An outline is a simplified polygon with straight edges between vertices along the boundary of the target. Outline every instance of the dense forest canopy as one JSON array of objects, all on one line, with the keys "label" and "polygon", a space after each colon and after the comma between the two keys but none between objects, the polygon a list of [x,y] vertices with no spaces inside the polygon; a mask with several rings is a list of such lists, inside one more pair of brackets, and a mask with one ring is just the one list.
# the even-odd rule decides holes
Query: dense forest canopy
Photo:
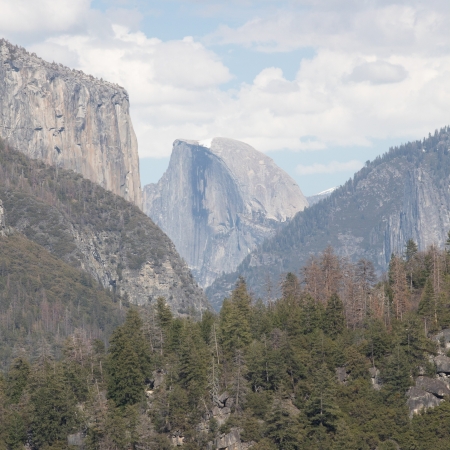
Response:
[{"label": "dense forest canopy", "polygon": [[164,299],[160,298],[147,308],[129,308],[124,323],[115,329],[106,348],[103,341],[92,339],[81,327],[66,338],[60,360],[45,351],[35,355],[19,352],[0,382],[0,435],[3,448],[20,448],[26,443],[33,448],[64,448],[82,443],[88,449],[167,449],[177,442],[187,449],[204,448],[217,437],[237,430],[241,440],[258,449],[445,449],[450,439],[450,402],[438,400],[436,407],[413,415],[408,408],[406,392],[419,379],[434,379],[436,372],[433,357],[446,354],[445,342],[433,338],[439,331],[450,326],[450,254],[433,247],[419,253],[415,242],[409,241],[404,254],[392,256],[388,274],[376,280],[370,261],[352,263],[335,255],[332,248],[311,259],[299,274],[288,273],[282,278],[280,299],[268,303],[251,297],[244,280],[240,279],[218,315],[208,312],[198,321],[174,316]]}]

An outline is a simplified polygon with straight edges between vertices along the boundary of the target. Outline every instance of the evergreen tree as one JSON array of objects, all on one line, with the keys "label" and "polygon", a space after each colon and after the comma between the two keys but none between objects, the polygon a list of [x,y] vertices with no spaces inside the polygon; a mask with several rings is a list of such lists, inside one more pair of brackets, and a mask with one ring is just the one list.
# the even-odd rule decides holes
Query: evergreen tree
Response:
[{"label": "evergreen tree", "polygon": [[108,397],[113,400],[119,406],[131,405],[137,403],[141,398],[143,393],[144,383],[150,375],[150,349],[144,336],[142,328],[142,322],[137,311],[131,308],[128,312],[124,325],[116,329],[111,338],[107,364],[108,374],[107,383],[108,393]]},{"label": "evergreen tree", "polygon": [[302,427],[300,425],[298,418],[290,414],[288,410],[283,405],[279,398],[275,403],[273,410],[267,420],[266,435],[270,438],[272,442],[276,444],[276,448],[286,450],[295,450],[303,448],[302,444],[305,438]]},{"label": "evergreen tree", "polygon": [[424,320],[425,332],[427,334],[429,330],[434,328],[433,325],[435,314],[434,308],[435,304],[435,296],[432,282],[429,276],[426,282],[423,290],[418,309],[418,312]]},{"label": "evergreen tree", "polygon": [[67,439],[67,435],[77,431],[81,420],[80,413],[76,408],[76,399],[71,390],[67,388],[63,372],[60,367],[47,364],[38,369],[31,384],[31,399],[32,411],[31,416],[32,440],[34,445],[38,448],[48,445],[65,442]]},{"label": "evergreen tree", "polygon": [[110,341],[107,369],[107,386],[108,398],[112,399],[118,407],[136,403],[141,400],[143,393],[145,377],[140,369],[139,358],[131,342],[124,333],[123,328],[118,328],[114,333]]},{"label": "evergreen tree", "polygon": [[134,308],[131,308],[127,313],[126,319],[122,327],[123,333],[123,337],[130,342],[131,345],[138,358],[138,366],[145,381],[150,376],[151,368],[151,354],[149,345],[143,331],[143,323],[138,311]]},{"label": "evergreen tree", "polygon": [[302,328],[305,333],[310,333],[317,329],[321,328],[323,323],[325,312],[323,307],[321,303],[317,302],[311,295],[307,294],[302,300],[303,308],[303,319]]},{"label": "evergreen tree", "polygon": [[334,338],[338,335],[343,331],[345,327],[344,306],[338,295],[334,292],[328,301],[325,312],[324,325],[324,329],[325,333]]},{"label": "evergreen tree", "polygon": [[244,346],[251,342],[252,337],[250,324],[251,314],[251,298],[247,291],[246,283],[241,277],[238,281],[230,299],[226,299],[223,304],[220,316],[220,323],[222,343],[225,350],[231,357],[233,350]]},{"label": "evergreen tree", "polygon": [[5,442],[9,450],[20,450],[24,448],[24,445],[27,439],[27,432],[25,424],[22,415],[18,411],[12,410],[6,418],[5,423],[6,432],[5,435]]},{"label": "evergreen tree", "polygon": [[408,262],[417,254],[418,250],[418,249],[417,245],[413,239],[409,239],[406,244],[405,249],[405,254],[404,252],[405,260]]},{"label": "evergreen tree", "polygon": [[22,356],[15,359],[12,364],[8,372],[7,377],[6,391],[10,402],[15,403],[19,402],[21,395],[27,384],[30,373],[30,363]]},{"label": "evergreen tree", "polygon": [[324,427],[329,431],[335,431],[337,420],[340,417],[341,413],[337,404],[336,405],[335,388],[335,375],[330,373],[325,362],[323,362],[316,370],[315,382],[311,393],[311,397],[306,407],[306,413],[311,425],[315,427],[320,426]]},{"label": "evergreen tree", "polygon": [[189,399],[195,406],[207,385],[207,375],[208,353],[206,345],[203,340],[200,333],[199,328],[196,324],[189,323],[183,331],[179,353],[179,364],[178,375],[179,381],[184,388],[188,390]]},{"label": "evergreen tree", "polygon": [[158,297],[157,302],[157,314],[160,326],[167,331],[173,319],[173,315],[171,311],[164,298],[162,297]]}]

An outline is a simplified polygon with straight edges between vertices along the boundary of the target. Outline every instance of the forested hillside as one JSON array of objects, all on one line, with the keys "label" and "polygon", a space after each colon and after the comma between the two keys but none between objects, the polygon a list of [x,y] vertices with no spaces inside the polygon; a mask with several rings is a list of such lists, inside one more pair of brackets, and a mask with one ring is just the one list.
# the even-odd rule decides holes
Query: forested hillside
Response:
[{"label": "forested hillside", "polygon": [[122,298],[110,290],[105,289],[94,279],[83,271],[72,267],[49,253],[41,246],[27,239],[18,232],[7,236],[0,236],[0,367],[6,368],[14,357],[24,354],[31,359],[43,354],[60,359],[64,340],[77,330],[106,343],[113,329],[122,323],[126,313]]},{"label": "forested hillside", "polygon": [[352,264],[328,248],[304,267],[301,278],[289,273],[282,283],[280,299],[266,304],[251,298],[244,280],[240,279],[218,316],[207,311],[199,321],[175,317],[162,298],[145,310],[130,309],[123,325],[115,329],[106,351],[103,343],[78,330],[65,341],[62,359],[58,361],[44,352],[33,358],[25,353],[19,354],[0,382],[0,436],[4,448],[20,448],[25,442],[32,448],[69,448],[67,443],[91,449],[169,449],[175,444],[187,449],[365,449],[447,449],[450,438],[450,420],[448,344],[450,322],[450,254],[433,248],[421,253],[413,241],[409,241],[404,255],[391,258],[388,274],[380,280],[375,279],[372,264],[365,259]]},{"label": "forested hillside", "polygon": [[208,307],[204,294],[193,278],[186,264],[179,256],[172,242],[138,207],[102,188],[72,171],[60,169],[29,158],[9,147],[0,139],[0,196],[5,212],[6,224],[68,264],[84,271],[106,288],[111,289],[134,303],[144,304],[163,295],[175,314],[197,314]]},{"label": "forested hillside", "polygon": [[266,284],[276,285],[281,275],[290,272],[296,273],[307,261],[310,256],[322,251],[331,244],[338,255],[348,257],[354,262],[362,258],[372,261],[378,273],[387,269],[392,253],[400,255],[408,239],[413,239],[421,251],[433,244],[443,247],[450,226],[450,192],[448,188],[450,184],[450,127],[445,127],[422,141],[411,142],[396,148],[370,162],[351,179],[325,199],[297,214],[287,226],[282,229],[272,238],[266,240],[260,248],[248,255],[235,273],[222,275],[206,292],[215,308],[219,308],[224,297],[228,295],[240,275],[245,277],[250,289],[263,298]]}]

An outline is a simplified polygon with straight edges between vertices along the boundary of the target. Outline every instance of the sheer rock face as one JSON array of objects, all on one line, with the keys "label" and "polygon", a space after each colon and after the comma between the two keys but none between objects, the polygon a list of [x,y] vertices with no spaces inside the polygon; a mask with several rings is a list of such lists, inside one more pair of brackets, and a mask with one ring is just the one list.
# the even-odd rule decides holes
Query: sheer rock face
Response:
[{"label": "sheer rock face", "polygon": [[298,273],[299,269],[307,263],[309,257],[323,251],[330,244],[338,255],[356,262],[362,258],[371,260],[379,273],[387,269],[392,254],[402,255],[408,239],[413,239],[421,251],[433,244],[441,247],[445,244],[450,226],[450,128],[445,128],[423,141],[411,142],[394,149],[369,163],[329,196],[298,214],[282,230],[245,258],[234,274],[219,277],[206,292],[211,302],[218,306],[234,286],[238,277],[243,276],[251,290],[262,297],[266,296],[264,289],[267,277],[275,286],[282,274],[289,272]]},{"label": "sheer rock face", "polygon": [[200,285],[209,286],[220,273],[234,271],[244,257],[275,232],[278,227],[309,205],[296,183],[269,158],[248,145],[231,139],[215,138],[208,147],[196,141],[179,140],[175,141],[169,167],[158,183],[144,186],[144,210],[171,238],[180,254],[187,262]]},{"label": "sheer rock face", "polygon": [[142,203],[142,195],[140,185],[137,142],[129,114],[129,100],[127,92],[119,86],[89,76],[54,63],[50,64],[4,40],[0,40],[0,136],[6,139],[13,146],[32,158],[40,159],[49,164],[73,170],[94,182],[141,207]]}]

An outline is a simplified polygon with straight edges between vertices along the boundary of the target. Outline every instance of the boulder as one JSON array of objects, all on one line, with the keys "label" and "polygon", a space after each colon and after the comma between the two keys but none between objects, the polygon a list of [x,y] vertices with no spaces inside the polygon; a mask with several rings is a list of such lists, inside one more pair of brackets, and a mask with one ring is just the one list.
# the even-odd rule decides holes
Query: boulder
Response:
[{"label": "boulder", "polygon": [[227,399],[225,403],[225,407],[230,408],[234,405],[234,398],[230,397],[228,398]]},{"label": "boulder", "polygon": [[238,429],[232,429],[229,433],[223,434],[218,437],[213,441],[208,443],[207,450],[242,450],[242,446],[240,438],[240,434]]},{"label": "boulder", "polygon": [[449,374],[450,374],[450,358],[446,356],[442,355],[435,357],[434,360],[436,367],[436,372],[440,374],[442,373]]},{"label": "boulder", "polygon": [[82,432],[78,432],[78,433],[68,435],[67,439],[69,447],[70,446],[76,446],[80,447],[84,446],[85,442],[85,437],[83,433]]},{"label": "boulder", "polygon": [[229,397],[229,396],[228,392],[225,392],[219,396],[218,399],[220,402],[224,404]]},{"label": "boulder", "polygon": [[181,446],[184,444],[184,440],[185,438],[179,430],[178,430],[171,434],[170,439],[172,446]]},{"label": "boulder", "polygon": [[416,387],[433,395],[440,398],[450,395],[450,390],[446,383],[439,379],[435,379],[423,376],[419,376],[416,381]]},{"label": "boulder", "polygon": [[447,349],[450,347],[450,329],[444,329],[432,337],[433,341],[434,339],[441,347],[441,343],[445,344],[444,345],[444,348]]},{"label": "boulder", "polygon": [[345,367],[340,367],[336,368],[336,373],[337,379],[340,384],[346,384],[349,375]]},{"label": "boulder", "polygon": [[409,413],[410,417],[422,410],[425,410],[439,405],[443,400],[428,392],[418,387],[411,387],[407,394],[408,398],[407,403],[409,409]]},{"label": "boulder", "polygon": [[150,381],[152,385],[153,389],[156,389],[163,384],[165,376],[166,375],[164,370],[158,369],[160,370],[153,371],[152,374],[152,380]]},{"label": "boulder", "polygon": [[369,369],[369,373],[371,377],[371,379],[372,385],[375,390],[379,390],[381,389],[380,372],[376,367],[372,367],[370,368]]}]

